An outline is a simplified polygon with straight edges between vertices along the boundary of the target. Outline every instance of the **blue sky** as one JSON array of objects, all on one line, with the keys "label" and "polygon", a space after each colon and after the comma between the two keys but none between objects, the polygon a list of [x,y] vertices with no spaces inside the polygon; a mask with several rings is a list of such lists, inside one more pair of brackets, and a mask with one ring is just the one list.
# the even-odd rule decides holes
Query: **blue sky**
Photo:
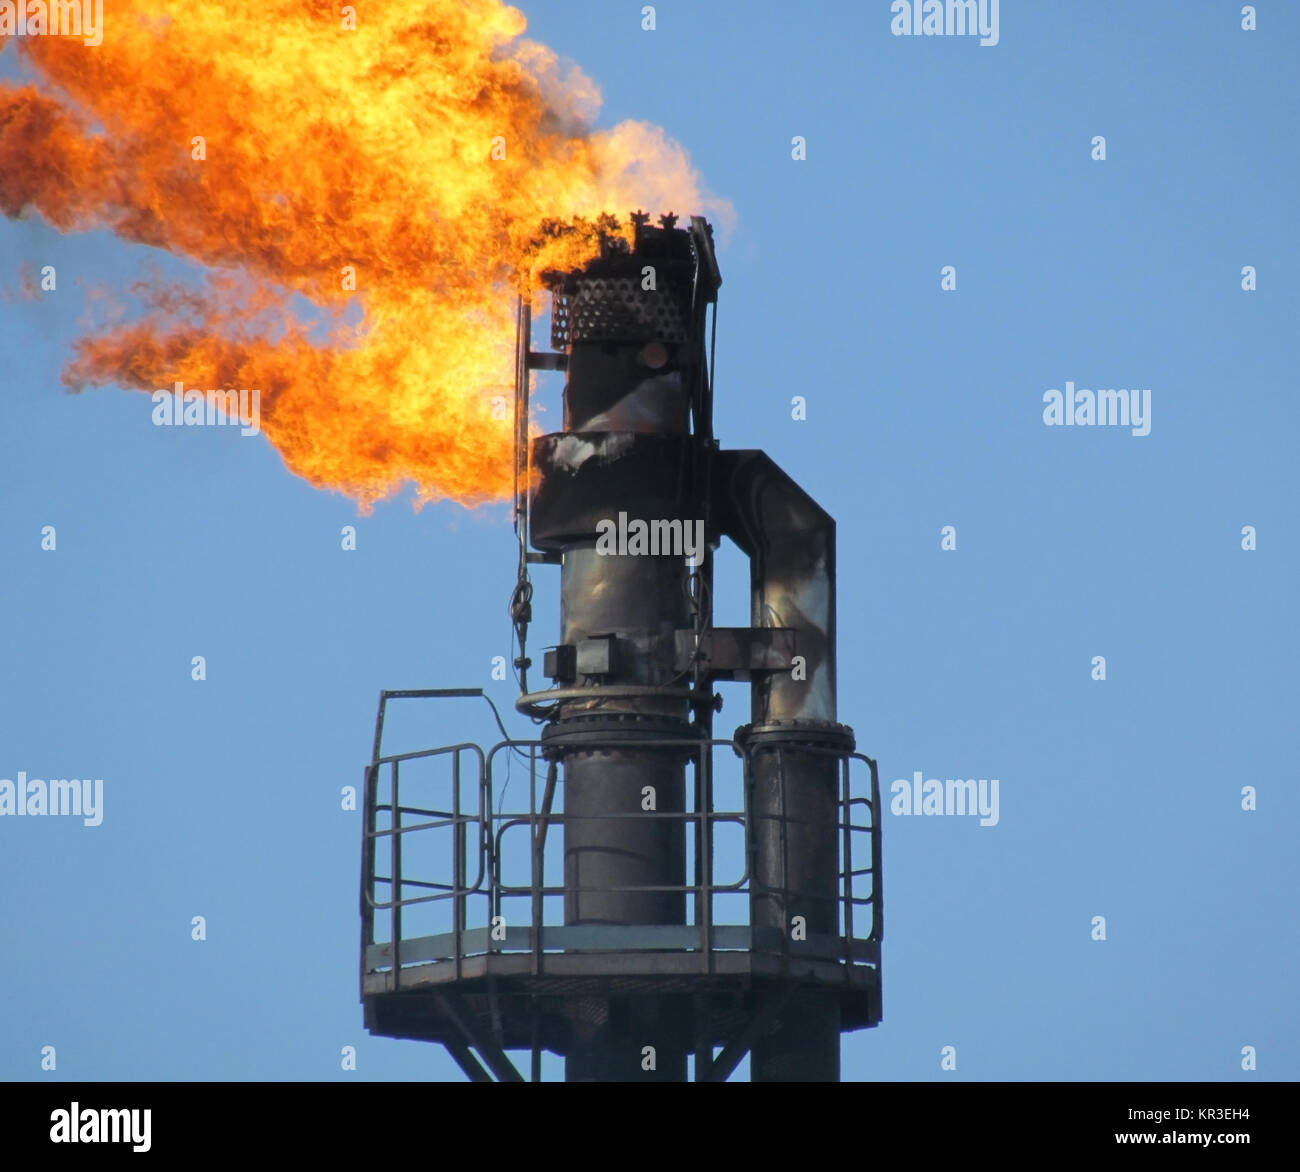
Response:
[{"label": "blue sky", "polygon": [[[646,118],[686,146],[709,187],[735,205],[737,226],[721,246],[716,429],[725,447],[763,447],[839,521],[840,712],[889,783],[913,776],[999,778],[1001,819],[885,816],[885,1021],[844,1041],[846,1079],[1293,1079],[1300,1077],[1295,776],[1297,316],[1296,132],[1300,7],[1261,2],[1258,32],[1240,30],[1240,3],[1001,3],[997,46],[962,37],[893,37],[888,2],[657,4],[657,31],[641,31],[640,3],[523,3],[532,35],[581,65],[604,89],[602,124]],[[508,654],[514,540],[504,510],[382,503],[372,516],[291,476],[267,441],[226,430],[153,428],[148,398],[106,389],[70,396],[59,384],[92,285],[126,286],[147,263],[186,267],[101,233],[62,237],[38,222],[0,221],[0,775],[104,777],[104,823],[0,818],[1,1077],[92,1079],[459,1079],[440,1048],[366,1036],[356,993],[359,815],[340,810],[340,787],[359,783],[381,687],[483,686],[508,711],[513,687],[490,679],[491,657]],[[1042,396],[1066,384],[1151,389],[1151,431],[1043,425]],[[494,735],[473,707],[404,715],[396,732],[408,746]],[[746,622],[745,570],[736,552],[720,559],[718,625]],[[534,647],[554,639],[555,582],[539,572]],[[58,293],[22,300],[20,269],[56,265]],[[745,720],[747,698],[730,688],[720,730]],[[190,681],[191,656],[207,657],[207,681]],[[358,550],[339,550],[345,524],[358,526]],[[339,1069],[344,1045],[357,1046],[357,1072]],[[192,916],[206,916],[208,940],[190,940]],[[1257,267],[1258,291],[1242,291],[1242,266]],[[940,1070],[941,1047],[956,1046],[957,1070]],[[57,1072],[39,1069],[45,1045],[57,1047]],[[807,137],[807,161],[791,160],[792,136]],[[957,291],[940,290],[942,266],[956,267]],[[57,551],[41,551],[44,525],[57,526]],[[791,419],[791,396],[807,398],[807,420]],[[1256,1047],[1258,1070],[1241,1070],[1242,1047]],[[940,549],[942,526],[956,527],[957,549]]]}]

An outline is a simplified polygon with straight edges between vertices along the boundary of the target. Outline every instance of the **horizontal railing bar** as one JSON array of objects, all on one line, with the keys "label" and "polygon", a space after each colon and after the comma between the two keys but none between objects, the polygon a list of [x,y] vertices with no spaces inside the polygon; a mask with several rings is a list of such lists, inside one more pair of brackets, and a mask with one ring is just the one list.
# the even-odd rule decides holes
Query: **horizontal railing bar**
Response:
[{"label": "horizontal railing bar", "polygon": [[[730,885],[713,884],[683,887],[621,887],[603,886],[595,888],[581,887],[546,886],[535,889],[531,886],[500,885],[486,890],[481,883],[477,886],[460,888],[453,892],[449,886],[408,879],[403,879],[403,885],[435,887],[446,894],[415,897],[381,902],[373,901],[369,904],[377,910],[388,910],[451,897],[453,894],[491,896],[494,890],[501,898],[518,899],[530,898],[535,890],[544,898],[557,899],[569,892],[576,894],[607,892],[638,893],[664,893],[694,895],[708,891],[725,895],[745,895],[751,889],[740,884]],[[870,903],[870,897],[855,898],[855,903]],[[764,887],[763,891],[778,892],[782,889]],[[376,878],[376,882],[385,882],[391,884],[393,880]],[[837,902],[842,902],[841,897],[835,897]]]},{"label": "horizontal railing bar", "polygon": [[482,749],[475,743],[464,743],[456,745],[416,751],[410,753],[389,755],[374,759],[371,763],[371,768],[377,770],[382,766],[396,762],[398,763],[430,757],[443,756],[472,750],[482,758]]},{"label": "horizontal railing bar", "polygon": [[433,829],[440,829],[479,821],[474,818],[454,818],[436,822],[428,822],[416,824],[411,826],[391,827],[364,832],[367,838],[378,838],[408,834],[414,831]]},{"label": "horizontal railing bar", "polygon": [[[573,925],[542,928],[541,941],[543,951],[699,952],[700,929],[698,925]],[[533,950],[532,927],[518,926],[504,929],[504,938],[493,939],[493,928],[466,929],[461,935],[461,956],[522,953]],[[791,955],[815,959],[842,960],[846,951],[855,959],[872,960],[877,953],[873,939],[813,935]],[[443,934],[403,940],[401,947],[402,966],[455,959],[456,933]],[[752,929],[745,925],[715,925],[710,934],[710,951],[755,951]],[[366,962],[372,972],[380,965],[392,966],[393,942],[371,944],[366,953]]]},{"label": "horizontal railing bar", "polygon": [[[568,892],[576,894],[605,892],[640,893],[700,894],[706,891],[729,891],[748,892],[751,888],[725,887],[714,883],[691,885],[602,885],[598,887],[589,887],[577,885],[556,886],[552,885],[534,887],[499,883],[496,888],[504,897],[519,898],[529,895],[536,889],[544,896],[558,897]],[[822,898],[812,895],[808,898]]]},{"label": "horizontal railing bar", "polygon": [[[384,901],[379,901],[367,896],[367,905],[378,911],[394,911],[420,904],[473,896],[484,898],[490,898],[492,892],[482,887],[443,891],[437,894]],[[414,881],[406,880],[405,885],[417,885]]]},{"label": "horizontal railing bar", "polygon": [[[721,811],[714,813],[702,811],[637,811],[598,814],[568,815],[574,820],[643,819],[658,818],[698,822],[707,816],[710,821],[743,825],[745,820],[743,811]],[[447,821],[440,824],[449,824],[453,821],[471,823],[491,822],[499,832],[517,825],[529,825],[532,818],[540,815],[539,811],[514,811],[493,813],[489,818],[477,812],[455,814],[449,811],[425,810],[413,807],[398,807],[404,812],[411,812],[444,815]],[[391,802],[378,802],[373,808],[378,813],[392,812]],[[548,821],[559,824],[567,816],[559,813],[548,814]],[[411,827],[401,827],[402,831],[426,828],[429,824],[422,823]],[[376,831],[372,833],[385,833],[389,831]]]},{"label": "horizontal railing bar", "polygon": [[478,698],[484,695],[481,688],[438,688],[436,689],[408,689],[386,690],[381,691],[381,699],[416,698]]},{"label": "horizontal railing bar", "polygon": [[[709,821],[744,825],[743,813],[728,812],[716,814],[707,814],[702,811],[679,812],[657,811],[625,811],[602,814],[577,814],[568,816],[570,820],[588,822],[606,820],[639,819],[681,820],[690,823],[699,823],[707,816]],[[530,826],[533,818],[540,817],[540,813],[513,812],[509,814],[498,814],[493,816],[493,822],[504,819],[503,823],[493,826],[498,835],[516,826]],[[563,824],[567,817],[563,814],[549,814],[546,821],[553,825]]]}]

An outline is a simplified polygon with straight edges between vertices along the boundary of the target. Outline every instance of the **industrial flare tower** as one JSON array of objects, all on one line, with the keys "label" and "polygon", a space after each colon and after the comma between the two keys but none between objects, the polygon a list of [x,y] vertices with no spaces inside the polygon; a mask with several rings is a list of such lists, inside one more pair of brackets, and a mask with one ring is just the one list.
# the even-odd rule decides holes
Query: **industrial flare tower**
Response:
[{"label": "industrial flare tower", "polygon": [[[537,739],[384,754],[386,706],[396,699],[479,696],[478,690],[381,693],[373,756],[366,770],[361,893],[361,997],[371,1033],[443,1043],[471,1079],[521,1079],[507,1051],[529,1050],[534,1081],[545,1049],[564,1056],[567,1081],[686,1081],[725,1080],[748,1053],[755,1081],[838,1081],[840,1033],[877,1024],[881,1016],[880,798],[875,763],[860,753],[836,710],[834,521],[762,452],[721,450],[713,435],[712,330],[720,279],[708,223],[633,215],[630,240],[607,222],[599,255],[577,271],[546,274],[552,300],[552,351],[533,351],[528,303],[520,301],[515,414],[519,571],[510,606],[518,642],[519,711],[543,726]],[[531,566],[560,567],[560,639],[543,657],[550,688],[528,690]],[[713,554],[726,537],[750,560],[750,626],[713,626]],[[565,371],[563,430],[528,441],[531,370]],[[726,741],[715,738],[716,682],[748,681],[751,715]]]}]

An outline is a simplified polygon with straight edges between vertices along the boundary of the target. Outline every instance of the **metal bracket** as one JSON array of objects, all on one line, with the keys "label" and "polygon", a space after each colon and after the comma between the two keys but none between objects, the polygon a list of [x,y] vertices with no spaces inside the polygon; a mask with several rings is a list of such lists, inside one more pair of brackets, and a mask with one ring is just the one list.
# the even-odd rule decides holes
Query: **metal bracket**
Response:
[{"label": "metal bracket", "polygon": [[[767,1000],[746,1026],[708,1065],[704,1077],[699,1081],[712,1082],[726,1082],[755,1042],[789,1001],[797,986],[791,983],[777,995]],[[697,1053],[696,1062],[701,1061]]]},{"label": "metal bracket", "polygon": [[535,351],[529,350],[526,359],[527,368],[556,371],[562,371],[567,369],[567,354],[556,352]]},{"label": "metal bracket", "polygon": [[[475,1029],[474,1019],[460,1012],[458,999],[449,994],[435,993],[433,999],[441,1011],[457,1028],[466,1043],[474,1046],[500,1082],[524,1082],[523,1078],[494,1038],[483,1035],[482,1031]],[[461,1057],[453,1048],[453,1056],[469,1074],[471,1069],[461,1062]],[[470,1077],[476,1081],[481,1081],[471,1073]]]},{"label": "metal bracket", "polygon": [[690,671],[699,666],[707,677],[725,680],[749,680],[754,673],[789,670],[796,648],[796,630],[783,628],[714,628],[698,634],[692,630],[675,631],[675,655],[674,670],[680,672]]}]

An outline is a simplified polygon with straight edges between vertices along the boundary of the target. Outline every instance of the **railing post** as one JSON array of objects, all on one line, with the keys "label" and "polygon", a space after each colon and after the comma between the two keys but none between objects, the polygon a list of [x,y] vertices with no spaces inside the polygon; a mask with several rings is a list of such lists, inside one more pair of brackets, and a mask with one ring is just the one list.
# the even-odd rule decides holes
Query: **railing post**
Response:
[{"label": "railing post", "polygon": [[713,851],[711,818],[713,805],[712,780],[712,741],[700,745],[700,762],[702,777],[701,835],[703,840],[703,867],[696,880],[702,887],[702,900],[703,908],[701,917],[705,958],[705,971],[711,974],[714,970],[714,959],[712,947],[712,879]]},{"label": "railing post", "polygon": [[393,909],[392,913],[393,957],[393,986],[394,992],[400,987],[401,969],[400,951],[402,936],[402,916],[401,819],[399,799],[399,762],[393,759],[392,796],[391,800],[392,876]]},{"label": "railing post", "polygon": [[558,774],[558,761],[552,758],[548,763],[545,787],[540,815],[537,808],[535,776],[536,751],[534,746],[530,751],[530,813],[533,845],[530,889],[532,921],[531,938],[534,975],[540,974],[544,909],[543,891],[544,885],[544,852],[551,811]]},{"label": "railing post", "polygon": [[374,941],[374,848],[376,815],[375,796],[378,766],[373,764],[366,768],[363,781],[363,800],[362,815],[363,837],[361,886],[361,928],[362,942],[360,964],[360,979],[363,996],[367,969],[367,954]]},{"label": "railing post", "polygon": [[453,932],[457,981],[463,976],[463,936],[466,914],[466,827],[462,817],[460,801],[461,772],[460,766],[460,749],[452,753],[453,825]]},{"label": "railing post", "polygon": [[841,763],[842,802],[841,815],[843,842],[843,869],[844,958],[847,966],[851,966],[853,962],[852,949],[853,932],[854,880],[852,857],[852,803],[850,757],[844,757]]},{"label": "railing post", "polygon": [[883,940],[883,892],[882,847],[881,842],[882,824],[877,763],[875,759],[868,758],[871,776],[872,842],[872,893],[873,915],[872,938],[878,943]]}]

